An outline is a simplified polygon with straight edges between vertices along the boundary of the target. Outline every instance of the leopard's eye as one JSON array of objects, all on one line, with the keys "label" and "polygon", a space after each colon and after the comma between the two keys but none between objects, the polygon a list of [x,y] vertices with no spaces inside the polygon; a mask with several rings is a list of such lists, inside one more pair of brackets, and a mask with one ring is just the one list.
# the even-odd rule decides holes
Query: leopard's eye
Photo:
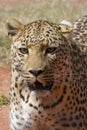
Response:
[{"label": "leopard's eye", "polygon": [[56,50],[56,47],[50,47],[46,49],[46,54],[51,53],[49,54],[53,54]]},{"label": "leopard's eye", "polygon": [[23,54],[28,54],[29,52],[27,48],[19,48],[19,51]]}]

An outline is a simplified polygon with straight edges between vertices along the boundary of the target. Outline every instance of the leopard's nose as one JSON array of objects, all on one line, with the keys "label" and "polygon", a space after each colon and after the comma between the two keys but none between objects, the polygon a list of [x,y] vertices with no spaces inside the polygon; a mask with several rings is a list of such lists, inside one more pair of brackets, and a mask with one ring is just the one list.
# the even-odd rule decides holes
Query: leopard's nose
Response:
[{"label": "leopard's nose", "polygon": [[43,70],[41,69],[30,69],[29,71],[32,75],[37,76],[43,73]]}]

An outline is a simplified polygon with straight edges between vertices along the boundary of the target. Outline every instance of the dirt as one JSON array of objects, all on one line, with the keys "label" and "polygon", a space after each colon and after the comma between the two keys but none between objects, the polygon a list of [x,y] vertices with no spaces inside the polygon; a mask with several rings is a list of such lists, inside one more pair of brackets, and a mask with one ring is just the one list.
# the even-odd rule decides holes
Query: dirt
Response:
[{"label": "dirt", "polygon": [[0,130],[9,130],[10,129],[9,126],[10,122],[9,124],[9,106],[5,106],[1,108],[0,109]]},{"label": "dirt", "polygon": [[[0,92],[3,94],[5,94],[3,95],[9,99],[9,95],[10,81],[11,69],[12,68],[8,67],[3,68],[5,67],[0,67]],[[4,106],[0,107],[0,130],[9,130],[10,129],[9,126],[9,105]]]}]

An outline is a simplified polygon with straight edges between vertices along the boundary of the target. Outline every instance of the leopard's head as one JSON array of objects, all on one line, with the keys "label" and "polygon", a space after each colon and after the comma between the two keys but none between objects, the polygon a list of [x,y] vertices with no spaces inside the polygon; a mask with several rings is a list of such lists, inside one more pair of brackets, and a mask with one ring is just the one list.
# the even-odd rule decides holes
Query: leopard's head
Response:
[{"label": "leopard's head", "polygon": [[15,70],[22,76],[30,90],[30,91],[34,91],[47,92],[52,90],[59,82],[59,80],[63,74],[67,71],[69,63],[69,47],[70,47],[67,36],[69,36],[71,29],[69,32],[69,30],[65,32],[62,31],[62,26],[46,21],[39,20],[39,21],[32,22],[26,25],[24,25],[18,21],[14,19],[11,20],[7,22],[7,26],[8,34],[12,41],[11,47],[12,61],[12,66],[14,70]]}]

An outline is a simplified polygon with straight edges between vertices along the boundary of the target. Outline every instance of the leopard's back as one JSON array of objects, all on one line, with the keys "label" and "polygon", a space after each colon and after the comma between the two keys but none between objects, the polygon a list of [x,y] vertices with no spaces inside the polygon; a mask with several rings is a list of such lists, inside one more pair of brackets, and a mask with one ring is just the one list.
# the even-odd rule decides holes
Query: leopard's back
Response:
[{"label": "leopard's back", "polygon": [[74,22],[73,25],[73,40],[75,40],[82,51],[86,53],[87,55],[87,15],[86,15],[82,17],[81,17]]}]

